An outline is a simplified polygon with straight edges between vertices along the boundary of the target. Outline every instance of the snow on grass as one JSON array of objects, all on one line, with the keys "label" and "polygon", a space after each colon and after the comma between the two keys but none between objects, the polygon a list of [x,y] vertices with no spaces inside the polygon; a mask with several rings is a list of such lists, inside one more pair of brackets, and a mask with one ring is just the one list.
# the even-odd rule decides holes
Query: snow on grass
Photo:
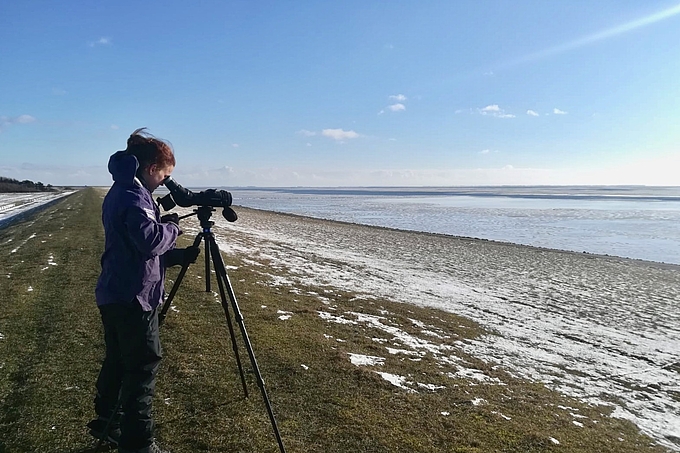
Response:
[{"label": "snow on grass", "polygon": [[351,363],[357,366],[380,366],[384,365],[385,358],[382,357],[370,356],[360,354],[348,353]]},{"label": "snow on grass", "polygon": [[[680,410],[673,388],[677,387],[678,351],[680,347],[680,306],[676,305],[680,286],[677,267],[618,259],[610,259],[488,242],[352,226],[345,224],[326,224],[320,229],[318,221],[248,210],[232,225],[218,219],[213,230],[218,237],[230,238],[219,245],[226,253],[242,252],[268,279],[284,273],[297,285],[325,286],[376,297],[437,308],[471,318],[493,333],[476,340],[456,343],[465,352],[489,363],[499,363],[513,375],[542,383],[548,387],[591,404],[612,406],[614,417],[627,418],[665,447],[680,450],[680,445],[667,439],[680,438]],[[358,323],[380,327],[380,319],[348,314],[332,314],[327,311],[318,314],[329,322]],[[437,344],[422,339],[404,339],[403,348],[437,353]],[[445,358],[445,351],[439,351],[440,358]]]},{"label": "snow on grass", "polygon": [[20,214],[73,193],[71,190],[67,192],[45,192],[23,193],[4,193],[0,194],[0,224]]},{"label": "snow on grass", "polygon": [[278,312],[276,313],[280,315],[278,318],[280,320],[287,320],[291,318],[293,314],[294,313],[286,311],[280,310],[276,311]]},{"label": "snow on grass", "polygon": [[395,386],[405,390],[410,393],[416,393],[416,391],[404,384],[412,384],[412,382],[408,382],[405,377],[389,373],[383,372],[377,372],[382,378],[390,383]]}]

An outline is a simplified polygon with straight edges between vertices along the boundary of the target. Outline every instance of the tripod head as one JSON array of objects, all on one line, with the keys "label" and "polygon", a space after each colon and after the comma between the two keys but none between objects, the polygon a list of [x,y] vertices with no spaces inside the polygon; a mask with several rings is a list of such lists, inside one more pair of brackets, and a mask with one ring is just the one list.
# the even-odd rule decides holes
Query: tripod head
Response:
[{"label": "tripod head", "polygon": [[[184,215],[179,217],[179,219],[183,219],[191,216],[196,215],[199,220],[201,227],[204,231],[209,230],[214,224],[214,222],[210,220],[212,213],[216,211],[215,207],[209,206],[198,206],[192,213]],[[231,208],[225,208],[223,211],[223,215],[228,221],[233,222],[237,219],[237,215]],[[231,213],[229,218],[225,212],[228,209]]]}]

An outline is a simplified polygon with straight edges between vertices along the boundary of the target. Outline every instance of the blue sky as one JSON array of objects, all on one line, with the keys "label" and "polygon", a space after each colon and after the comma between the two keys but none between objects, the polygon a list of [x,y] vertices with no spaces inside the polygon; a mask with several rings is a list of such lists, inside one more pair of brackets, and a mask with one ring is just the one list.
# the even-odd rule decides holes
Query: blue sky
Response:
[{"label": "blue sky", "polygon": [[129,134],[140,126],[173,143],[178,163],[173,176],[186,186],[359,186],[372,185],[619,184],[680,185],[680,3],[676,1],[599,0],[435,1],[173,1],[143,2],[123,0],[97,2],[9,0],[0,2],[0,175],[60,185],[109,185],[108,156],[123,147]]}]

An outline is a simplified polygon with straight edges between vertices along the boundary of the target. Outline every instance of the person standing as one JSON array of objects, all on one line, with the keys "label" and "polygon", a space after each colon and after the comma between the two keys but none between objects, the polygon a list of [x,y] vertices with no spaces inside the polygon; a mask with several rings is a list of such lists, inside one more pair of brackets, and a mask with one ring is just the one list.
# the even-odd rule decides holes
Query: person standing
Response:
[{"label": "person standing", "polygon": [[154,394],[156,377],[162,354],[159,336],[158,310],[163,301],[165,268],[171,260],[177,261],[177,253],[187,249],[175,250],[175,242],[180,232],[177,213],[161,217],[158,206],[153,202],[152,193],[173,171],[176,162],[170,143],[152,136],[143,128],[134,131],[127,141],[127,148],[112,155],[107,166],[114,182],[104,200],[102,208],[102,219],[105,232],[105,249],[101,258],[101,272],[95,290],[96,300],[103,324],[106,353],[96,384],[95,411],[98,416],[87,425],[92,435],[100,439],[111,419],[107,440],[118,445],[119,453],[167,453],[158,446],[154,438],[154,424],[152,416],[152,399]]}]

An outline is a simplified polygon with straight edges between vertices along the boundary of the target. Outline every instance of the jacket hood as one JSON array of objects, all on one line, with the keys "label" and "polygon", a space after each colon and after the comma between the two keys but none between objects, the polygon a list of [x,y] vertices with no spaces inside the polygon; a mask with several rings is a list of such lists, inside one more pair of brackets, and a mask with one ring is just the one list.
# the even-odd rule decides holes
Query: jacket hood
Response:
[{"label": "jacket hood", "polygon": [[124,151],[118,151],[109,158],[108,169],[112,176],[115,182],[133,184],[134,182],[139,165],[137,158],[133,155],[128,154]]}]

